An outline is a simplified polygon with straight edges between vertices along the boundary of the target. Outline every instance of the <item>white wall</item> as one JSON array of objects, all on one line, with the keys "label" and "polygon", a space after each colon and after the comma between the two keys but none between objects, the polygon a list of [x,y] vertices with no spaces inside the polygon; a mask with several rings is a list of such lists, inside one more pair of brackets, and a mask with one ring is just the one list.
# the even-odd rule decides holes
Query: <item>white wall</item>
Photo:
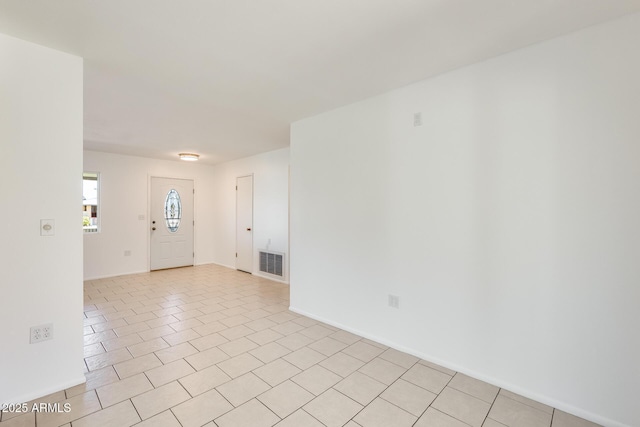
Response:
[{"label": "white wall", "polygon": [[[84,234],[84,276],[85,280],[119,275],[149,271],[149,243],[150,223],[148,217],[148,204],[150,177],[161,177],[190,179],[194,181],[195,194],[194,201],[194,216],[196,223],[194,235],[195,265],[213,262],[213,226],[211,220],[211,213],[215,204],[213,195],[209,188],[212,181],[213,166],[187,162],[161,160],[89,151],[84,151],[84,170],[90,172],[100,172],[99,191],[99,210],[100,232]],[[131,255],[125,257],[125,251],[130,251]],[[143,220],[139,219],[140,215],[144,216]]]},{"label": "white wall", "polygon": [[[0,403],[27,401],[83,382],[82,263],[82,231],[80,227],[83,113],[83,59],[0,34],[0,191],[2,198],[0,221],[2,225],[0,297]],[[53,322],[54,339],[36,344],[29,344],[30,327]],[[40,219],[55,219],[55,236],[40,237]]]},{"label": "white wall", "polygon": [[[236,223],[235,209],[236,197],[235,189],[237,177],[253,174],[254,204],[253,230],[254,266],[253,274],[259,275],[259,266],[258,251],[262,249],[285,253],[285,263],[288,264],[288,219],[289,147],[222,164],[215,166],[213,186],[211,188],[216,200],[213,213],[215,242],[213,259],[215,263],[235,268],[236,235],[235,237]],[[288,281],[288,274],[286,276],[284,281]]]},{"label": "white wall", "polygon": [[[634,15],[470,66],[358,103],[295,123],[292,127],[291,156],[291,304],[294,309],[606,425],[640,425],[640,336],[640,190],[640,54],[640,15]],[[388,293],[400,296],[400,309],[387,307]],[[424,126],[413,127],[413,113],[422,112]]]},{"label": "white wall", "polygon": [[[195,186],[195,264],[217,263],[235,268],[235,177],[254,173],[254,249],[261,248],[267,238],[272,238],[271,249],[287,252],[288,232],[288,148],[214,166],[189,162],[169,161],[89,151],[84,151],[84,171],[100,172],[100,233],[89,233],[84,236],[84,276],[86,280],[97,278],[149,271],[149,238],[148,201],[149,180],[151,176],[193,179]],[[124,256],[125,251],[131,251],[131,256]],[[139,215],[144,215],[144,220],[139,220]]]}]

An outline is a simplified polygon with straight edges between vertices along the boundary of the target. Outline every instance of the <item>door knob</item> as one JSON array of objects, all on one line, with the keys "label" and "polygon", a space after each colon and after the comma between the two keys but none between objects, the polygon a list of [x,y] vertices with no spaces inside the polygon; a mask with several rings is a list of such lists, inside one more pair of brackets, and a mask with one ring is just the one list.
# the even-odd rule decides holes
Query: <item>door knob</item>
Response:
[{"label": "door knob", "polygon": [[155,231],[156,229],[156,227],[152,227],[152,230]]}]

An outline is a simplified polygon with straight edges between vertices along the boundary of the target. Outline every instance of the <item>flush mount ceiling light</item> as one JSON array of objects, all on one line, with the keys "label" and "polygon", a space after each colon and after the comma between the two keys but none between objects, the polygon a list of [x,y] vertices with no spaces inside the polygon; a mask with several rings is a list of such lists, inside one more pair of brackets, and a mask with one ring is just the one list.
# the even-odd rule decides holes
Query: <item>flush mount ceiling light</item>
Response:
[{"label": "flush mount ceiling light", "polygon": [[199,154],[191,153],[181,153],[180,152],[179,157],[181,160],[190,161],[196,161],[198,160],[200,155]]}]

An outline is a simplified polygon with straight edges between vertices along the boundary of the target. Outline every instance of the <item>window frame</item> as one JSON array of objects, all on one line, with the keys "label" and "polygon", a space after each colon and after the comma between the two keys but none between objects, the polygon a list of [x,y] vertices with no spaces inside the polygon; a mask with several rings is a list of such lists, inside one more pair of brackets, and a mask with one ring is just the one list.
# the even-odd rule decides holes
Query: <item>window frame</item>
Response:
[{"label": "window frame", "polygon": [[[83,203],[83,224],[82,228],[85,235],[97,234],[101,232],[101,202],[100,198],[101,192],[101,176],[100,172],[88,171],[83,171],[82,177],[83,189],[82,193]],[[96,180],[96,205],[91,204],[89,205],[85,204],[84,185],[85,181],[92,181]],[[90,210],[89,218],[95,218],[95,225],[84,226],[85,212],[87,212],[86,206],[95,206],[95,217],[93,215],[93,209]],[[87,179],[88,175],[90,179]]]}]

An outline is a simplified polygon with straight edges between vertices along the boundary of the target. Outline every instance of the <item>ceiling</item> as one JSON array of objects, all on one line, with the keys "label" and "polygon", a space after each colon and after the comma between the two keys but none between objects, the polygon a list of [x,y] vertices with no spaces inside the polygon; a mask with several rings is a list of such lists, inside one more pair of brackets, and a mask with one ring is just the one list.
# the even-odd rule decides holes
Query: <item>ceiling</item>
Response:
[{"label": "ceiling", "polygon": [[174,160],[181,151],[201,152],[203,162],[213,164],[280,148],[289,145],[289,123],[451,70],[639,10],[640,0],[195,0],[0,0],[0,32],[85,57],[84,143],[86,149]]}]

